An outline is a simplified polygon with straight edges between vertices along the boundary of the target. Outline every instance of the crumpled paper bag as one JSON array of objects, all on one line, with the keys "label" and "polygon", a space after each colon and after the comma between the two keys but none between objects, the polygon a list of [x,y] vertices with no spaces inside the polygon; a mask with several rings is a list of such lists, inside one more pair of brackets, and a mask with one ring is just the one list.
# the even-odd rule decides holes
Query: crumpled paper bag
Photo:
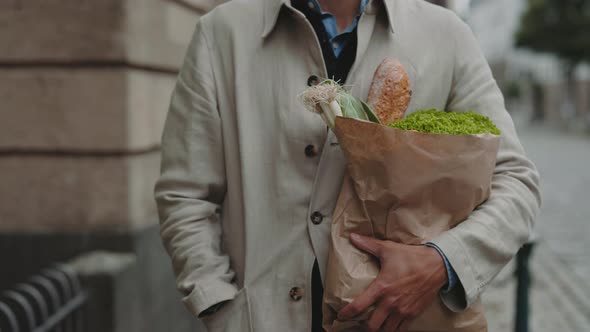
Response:
[{"label": "crumpled paper bag", "polygon": [[[334,130],[347,161],[347,170],[333,216],[331,234],[331,247],[329,253],[323,304],[323,326],[328,332],[341,331],[360,331],[359,322],[369,318],[371,309],[350,321],[337,321],[337,312],[364,291],[380,272],[377,259],[355,248],[348,239],[351,232],[411,245],[421,245],[462,222],[481,204],[489,198],[500,138],[492,134],[470,135],[452,135],[432,134],[402,130],[364,121],[338,117]],[[487,325],[482,306],[479,300],[463,313],[452,313],[438,297],[411,325],[410,331],[420,332],[443,331],[487,331]]]}]

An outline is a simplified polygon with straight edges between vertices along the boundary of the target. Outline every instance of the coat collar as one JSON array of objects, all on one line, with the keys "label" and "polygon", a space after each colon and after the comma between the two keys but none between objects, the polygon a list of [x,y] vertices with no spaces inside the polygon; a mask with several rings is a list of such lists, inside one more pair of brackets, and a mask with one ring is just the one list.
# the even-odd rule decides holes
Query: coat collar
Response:
[{"label": "coat collar", "polygon": [[[281,10],[283,6],[290,8],[291,10],[295,10],[291,5],[291,0],[263,0],[264,4],[263,11],[263,25],[262,38],[266,38],[273,30],[276,24]],[[383,2],[388,18],[390,31],[393,33],[393,24],[394,2],[397,0],[369,0],[369,2],[364,13],[375,14],[379,8],[379,4]]]}]

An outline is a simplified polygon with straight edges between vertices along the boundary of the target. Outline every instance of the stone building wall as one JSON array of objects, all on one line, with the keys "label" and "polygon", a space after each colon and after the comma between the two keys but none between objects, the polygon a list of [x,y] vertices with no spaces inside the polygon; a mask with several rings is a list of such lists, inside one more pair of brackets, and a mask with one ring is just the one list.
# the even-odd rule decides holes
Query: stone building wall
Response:
[{"label": "stone building wall", "polygon": [[[170,262],[159,240],[153,185],[159,173],[159,144],[170,96],[181,61],[198,18],[220,2],[215,0],[5,0],[0,2],[0,260],[4,267],[0,276],[0,290],[7,288],[43,267],[57,261],[65,261],[84,252],[102,250],[135,254],[137,258],[131,285],[125,292],[135,295],[125,300],[132,305],[115,314],[127,322],[128,331],[199,331],[201,324],[184,310],[175,287]],[[126,295],[114,294],[115,298]]]},{"label": "stone building wall", "polygon": [[215,1],[127,0],[77,1],[71,0],[33,1],[13,0],[3,4],[0,13],[0,97],[4,115],[0,125],[0,172],[7,175],[5,185],[1,186],[0,231],[57,231],[72,232],[102,230],[132,230],[153,225],[155,211],[150,187],[158,170],[158,147],[166,110],[176,73],[197,18],[212,6]]}]

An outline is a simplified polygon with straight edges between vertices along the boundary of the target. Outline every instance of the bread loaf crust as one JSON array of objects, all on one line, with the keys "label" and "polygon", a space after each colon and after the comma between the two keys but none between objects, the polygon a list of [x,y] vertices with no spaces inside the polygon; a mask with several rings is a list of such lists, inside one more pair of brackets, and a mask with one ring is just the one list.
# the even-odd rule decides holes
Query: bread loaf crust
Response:
[{"label": "bread loaf crust", "polygon": [[369,105],[380,120],[382,124],[387,125],[403,118],[411,99],[412,91],[410,85],[409,78],[403,66],[397,59],[387,58],[380,63],[375,72],[368,94],[367,103]]}]

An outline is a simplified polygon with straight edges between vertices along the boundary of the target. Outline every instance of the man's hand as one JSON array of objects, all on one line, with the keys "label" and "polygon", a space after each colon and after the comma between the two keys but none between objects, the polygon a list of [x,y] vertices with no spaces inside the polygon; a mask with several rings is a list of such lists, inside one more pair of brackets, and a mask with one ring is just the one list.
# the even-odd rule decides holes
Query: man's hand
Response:
[{"label": "man's hand", "polygon": [[343,320],[350,319],[366,310],[370,305],[375,305],[375,309],[366,323],[368,331],[382,331],[386,332],[407,331],[412,319],[419,315],[430,304],[434,301],[440,289],[448,282],[447,274],[442,257],[434,248],[425,246],[405,245],[390,241],[384,241],[351,233],[350,240],[356,247],[378,258],[380,262],[380,273],[364,292],[339,312],[338,319]]}]

